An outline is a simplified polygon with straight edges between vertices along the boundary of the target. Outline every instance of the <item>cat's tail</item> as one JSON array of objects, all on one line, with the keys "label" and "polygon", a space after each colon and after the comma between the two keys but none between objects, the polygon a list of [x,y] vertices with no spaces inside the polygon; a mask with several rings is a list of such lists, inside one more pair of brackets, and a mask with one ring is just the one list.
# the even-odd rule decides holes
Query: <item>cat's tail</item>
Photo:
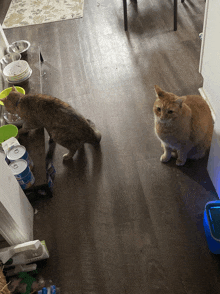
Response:
[{"label": "cat's tail", "polygon": [[93,131],[93,135],[94,135],[90,143],[94,145],[96,145],[100,143],[102,135],[101,137],[101,134],[97,129],[95,125],[91,120],[87,119],[87,121],[89,124]]}]

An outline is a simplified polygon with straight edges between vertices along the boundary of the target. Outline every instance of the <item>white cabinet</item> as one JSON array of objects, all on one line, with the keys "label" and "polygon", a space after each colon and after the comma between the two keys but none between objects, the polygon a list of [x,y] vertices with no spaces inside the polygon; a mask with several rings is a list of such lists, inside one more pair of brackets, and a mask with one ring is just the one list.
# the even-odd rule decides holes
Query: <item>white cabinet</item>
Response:
[{"label": "white cabinet", "polygon": [[207,99],[211,107],[214,114],[215,123],[214,127],[214,131],[208,164],[208,171],[211,179],[214,185],[219,196],[220,196],[220,115],[219,117],[220,109],[220,37],[220,0],[206,0],[206,5],[204,19],[203,32],[203,36],[200,59],[200,68],[199,70],[203,77],[203,87],[199,90],[203,97]]},{"label": "white cabinet", "polygon": [[[22,243],[33,240],[33,209],[30,203],[27,198],[16,179],[12,173],[6,162],[4,153],[0,152],[0,233],[8,243],[10,245],[14,245]],[[0,59],[3,57],[5,50],[8,45],[8,42],[0,24]],[[0,88],[0,93],[2,90]],[[1,79],[1,73],[0,76]]]},{"label": "white cabinet", "polygon": [[0,233],[9,244],[10,245],[14,245],[22,243],[33,240],[33,209],[31,205],[16,179],[12,173],[10,169],[5,160],[4,154],[0,152]]}]

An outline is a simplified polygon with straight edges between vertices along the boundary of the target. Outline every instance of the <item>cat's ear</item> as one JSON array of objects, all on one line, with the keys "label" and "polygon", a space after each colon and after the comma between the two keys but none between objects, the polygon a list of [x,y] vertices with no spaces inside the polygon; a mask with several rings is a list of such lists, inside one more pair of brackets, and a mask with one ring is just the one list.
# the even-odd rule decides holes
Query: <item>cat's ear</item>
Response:
[{"label": "cat's ear", "polygon": [[160,99],[163,98],[166,92],[161,89],[158,85],[153,86],[155,87],[156,96]]},{"label": "cat's ear", "polygon": [[13,84],[12,89],[13,92],[18,92],[15,86]]},{"label": "cat's ear", "polygon": [[182,108],[182,105],[186,98],[187,97],[178,97],[175,102],[179,105],[180,108]]}]

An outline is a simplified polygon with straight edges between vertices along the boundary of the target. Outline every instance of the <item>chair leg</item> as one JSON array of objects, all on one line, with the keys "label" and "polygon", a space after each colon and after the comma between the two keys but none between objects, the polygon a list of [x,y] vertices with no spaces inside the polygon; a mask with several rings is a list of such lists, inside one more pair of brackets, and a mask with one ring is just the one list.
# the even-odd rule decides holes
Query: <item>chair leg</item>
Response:
[{"label": "chair leg", "polygon": [[44,61],[41,51],[40,52],[40,61],[43,62],[44,62]]},{"label": "chair leg", "polygon": [[126,32],[128,28],[127,15],[127,0],[123,0],[124,15],[124,28]]},{"label": "chair leg", "polygon": [[178,30],[177,29],[177,0],[174,0],[174,31]]}]

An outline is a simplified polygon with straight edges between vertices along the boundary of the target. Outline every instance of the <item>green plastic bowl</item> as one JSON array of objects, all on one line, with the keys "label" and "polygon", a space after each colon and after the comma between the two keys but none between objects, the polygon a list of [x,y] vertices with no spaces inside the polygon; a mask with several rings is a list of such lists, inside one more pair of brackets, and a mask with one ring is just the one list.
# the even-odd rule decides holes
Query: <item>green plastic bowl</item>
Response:
[{"label": "green plastic bowl", "polygon": [[7,125],[3,125],[5,126],[0,127],[0,144],[5,141],[12,137],[16,137],[18,134],[18,129],[15,125],[9,124]]},{"label": "green plastic bowl", "polygon": [[[12,91],[12,87],[11,87],[4,89],[0,94],[0,99],[2,99],[8,96],[11,91]],[[23,94],[25,94],[25,90],[21,87],[16,86],[14,87],[18,90],[17,91]],[[0,101],[0,105],[4,105],[3,102]]]}]

